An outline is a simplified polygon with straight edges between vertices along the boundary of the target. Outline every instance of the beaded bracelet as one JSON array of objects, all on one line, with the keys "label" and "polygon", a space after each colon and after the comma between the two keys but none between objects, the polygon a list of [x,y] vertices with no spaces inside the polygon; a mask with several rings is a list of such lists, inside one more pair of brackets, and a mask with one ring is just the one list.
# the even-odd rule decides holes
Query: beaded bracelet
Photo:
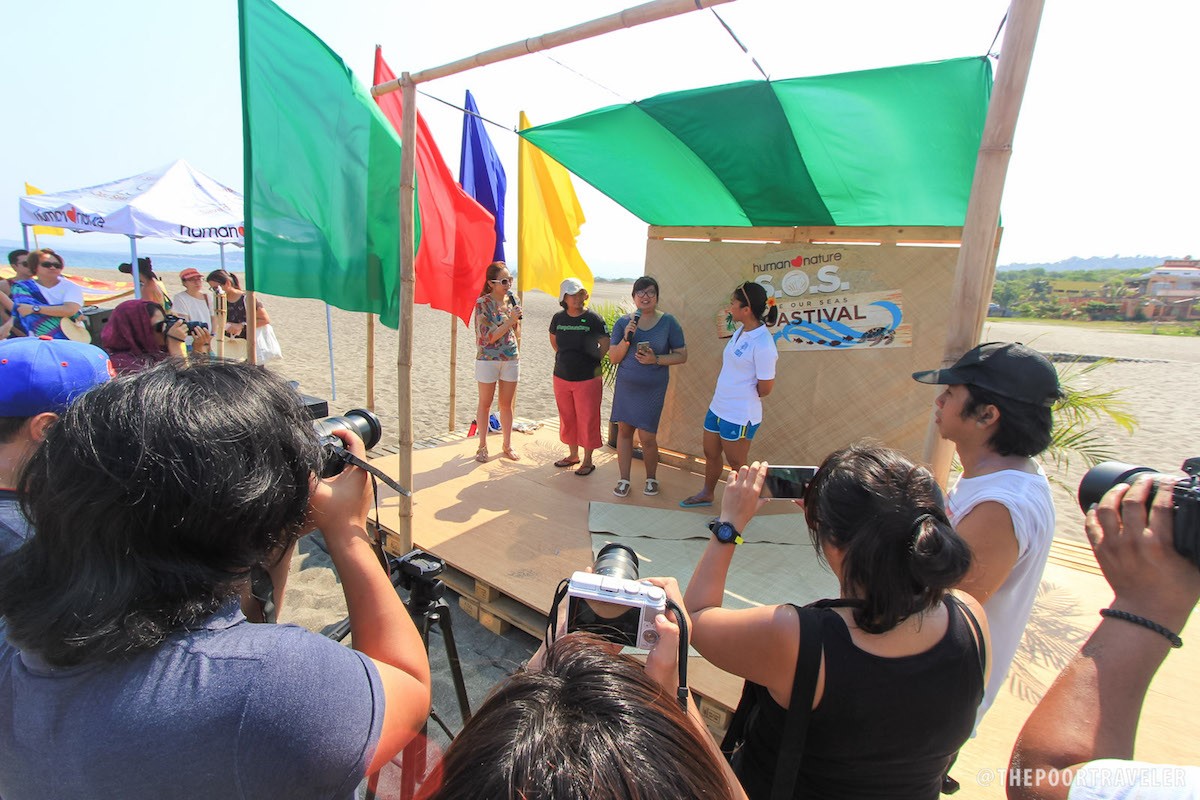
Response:
[{"label": "beaded bracelet", "polygon": [[1172,648],[1178,649],[1183,646],[1182,639],[1176,634],[1160,624],[1140,616],[1117,609],[1105,608],[1098,611],[1102,617],[1118,619],[1138,625],[1160,634],[1170,642]]}]

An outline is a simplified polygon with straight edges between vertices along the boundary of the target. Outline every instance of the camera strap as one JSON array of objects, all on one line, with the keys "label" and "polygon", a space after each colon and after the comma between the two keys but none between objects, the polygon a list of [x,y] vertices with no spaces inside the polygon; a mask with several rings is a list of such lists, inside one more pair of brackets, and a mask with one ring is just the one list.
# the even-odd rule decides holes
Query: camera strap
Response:
[{"label": "camera strap", "polygon": [[341,459],[348,464],[362,469],[405,497],[411,497],[411,492],[402,486],[398,482],[382,471],[352,453],[341,444],[330,444],[330,449]]}]

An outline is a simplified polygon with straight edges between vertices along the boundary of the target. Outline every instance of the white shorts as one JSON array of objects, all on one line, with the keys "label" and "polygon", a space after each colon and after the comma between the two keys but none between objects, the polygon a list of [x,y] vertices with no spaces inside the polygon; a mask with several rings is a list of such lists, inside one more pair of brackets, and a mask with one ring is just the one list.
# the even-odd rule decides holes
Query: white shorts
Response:
[{"label": "white shorts", "polygon": [[475,375],[477,382],[485,384],[495,384],[498,380],[516,383],[519,379],[519,360],[502,361],[482,360],[476,360]]}]

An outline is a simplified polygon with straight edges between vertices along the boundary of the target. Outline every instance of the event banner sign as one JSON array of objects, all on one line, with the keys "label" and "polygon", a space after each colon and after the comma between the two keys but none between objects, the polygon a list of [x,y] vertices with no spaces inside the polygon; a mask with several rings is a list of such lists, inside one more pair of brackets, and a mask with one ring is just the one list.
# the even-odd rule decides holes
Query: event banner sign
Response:
[{"label": "event banner sign", "polygon": [[[779,315],[771,330],[779,351],[822,351],[873,348],[912,347],[911,325],[905,321],[903,294],[898,288],[880,288],[879,276],[874,271],[855,267],[855,255],[862,247],[832,248],[807,248],[770,253],[751,263],[743,276],[762,285],[767,290],[768,304],[778,308]],[[717,317],[718,335],[725,337],[732,335],[732,320],[722,310]]]}]

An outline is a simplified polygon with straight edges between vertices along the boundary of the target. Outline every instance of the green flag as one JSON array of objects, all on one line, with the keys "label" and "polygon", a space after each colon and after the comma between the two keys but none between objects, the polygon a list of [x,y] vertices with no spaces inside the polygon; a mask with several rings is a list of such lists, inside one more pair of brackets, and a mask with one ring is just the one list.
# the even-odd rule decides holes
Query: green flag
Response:
[{"label": "green flag", "polygon": [[283,296],[317,298],[344,310],[377,313],[385,325],[398,328],[400,141],[387,120],[338,55],[311,32],[268,0],[239,0],[239,11],[244,140],[246,272],[249,289]]}]

